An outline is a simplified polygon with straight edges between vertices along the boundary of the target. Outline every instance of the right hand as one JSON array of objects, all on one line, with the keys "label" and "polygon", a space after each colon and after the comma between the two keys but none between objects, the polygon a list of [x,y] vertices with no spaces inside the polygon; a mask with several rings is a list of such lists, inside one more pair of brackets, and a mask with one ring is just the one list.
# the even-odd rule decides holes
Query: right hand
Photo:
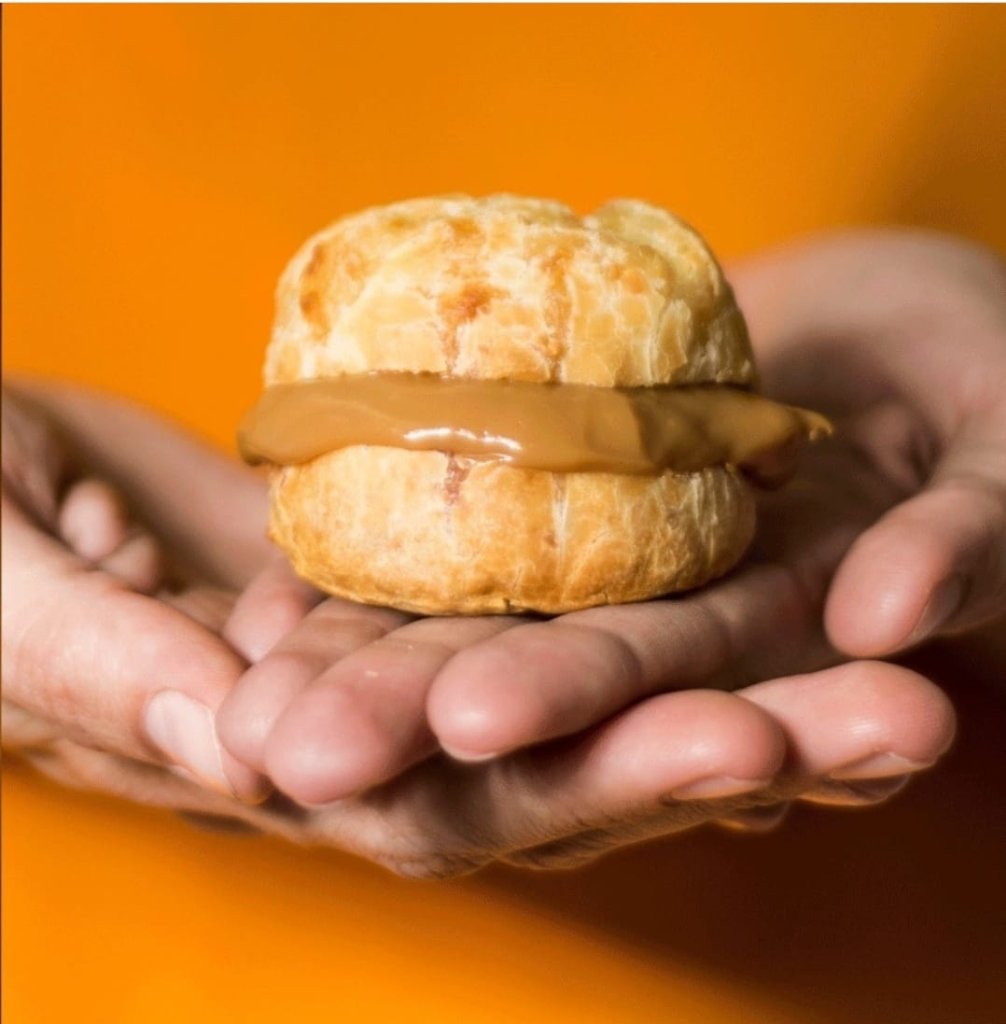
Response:
[{"label": "right hand", "polygon": [[[511,632],[536,628],[518,617],[414,619],[392,610],[360,606],[334,598],[324,601],[249,670],[222,705],[217,723],[229,751],[271,778],[300,808],[306,837],[345,849],[412,877],[450,877],[498,860],[520,866],[562,868],[577,866],[624,844],[680,832],[708,822],[759,832],[778,823],[793,799],[841,806],[879,803],[900,790],[912,774],[929,766],[947,749],[954,732],[954,712],[940,690],[906,668],[866,661],[769,681],[731,693],[701,688],[653,695],[585,730],[483,760],[446,755],[429,723],[429,691],[464,642],[489,644]],[[239,637],[256,604],[293,583],[287,567],[277,566],[264,573],[239,601],[228,629]],[[530,678],[562,666],[542,647],[525,661]],[[515,702],[520,698],[522,680],[513,675]]]},{"label": "right hand", "polygon": [[[1006,316],[1002,269],[991,256],[959,242],[908,233],[865,233],[806,245],[751,264],[737,279],[771,394],[833,415],[839,437],[808,452],[801,476],[780,493],[763,496],[759,540],[750,560],[735,574],[695,594],[632,606],[597,608],[538,623],[517,617],[409,620],[392,612],[327,602],[247,674],[221,708],[221,734],[232,753],[269,774],[282,790],[303,803],[339,802],[327,819],[349,835],[353,819],[375,805],[404,819],[393,832],[446,861],[477,863],[496,857],[576,858],[651,832],[667,832],[744,808],[796,798],[847,802],[882,794],[936,760],[952,740],[953,714],[944,695],[914,672],[866,659],[891,654],[944,631],[975,630],[1006,612]],[[427,790],[433,777],[455,795],[431,814]],[[706,786],[702,806],[683,796],[692,782]],[[269,590],[265,583],[238,606],[240,616]],[[467,800],[482,808],[489,824],[468,816]],[[941,597],[955,581],[958,601],[949,605]]]}]

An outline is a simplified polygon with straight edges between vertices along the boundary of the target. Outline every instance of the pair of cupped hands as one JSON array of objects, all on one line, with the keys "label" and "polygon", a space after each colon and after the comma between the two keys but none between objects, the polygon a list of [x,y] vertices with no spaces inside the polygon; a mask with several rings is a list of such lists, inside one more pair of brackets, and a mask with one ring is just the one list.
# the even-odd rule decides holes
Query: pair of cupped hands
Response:
[{"label": "pair of cupped hands", "polygon": [[264,538],[266,496],[263,478],[138,408],[81,390],[25,381],[8,388],[3,408],[3,743],[53,778],[214,821],[229,821],[362,855],[403,874],[442,878],[498,860],[526,866],[571,866],[627,843],[714,822],[737,828],[767,829],[797,800],[848,805],[881,802],[939,759],[954,736],[954,711],[941,690],[914,671],[879,660],[943,634],[995,629],[1006,614],[1006,276],[994,255],[953,239],[908,232],[860,232],[816,240],[753,260],[730,274],[751,328],[766,393],[832,416],[837,437],[807,450],[790,485],[759,497],[759,535],[749,558],[730,576],[692,594],[556,617],[421,618],[322,596],[297,580]]}]

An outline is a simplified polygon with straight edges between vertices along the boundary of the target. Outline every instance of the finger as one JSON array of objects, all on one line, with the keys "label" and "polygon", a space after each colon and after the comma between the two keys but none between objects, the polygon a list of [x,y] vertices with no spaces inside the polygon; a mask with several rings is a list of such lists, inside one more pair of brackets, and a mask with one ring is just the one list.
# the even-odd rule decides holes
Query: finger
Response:
[{"label": "finger", "polygon": [[164,560],[161,546],[153,536],[141,530],[136,530],[125,539],[121,545],[98,563],[103,571],[117,577],[134,590],[144,594],[153,594],[164,582]]},{"label": "finger", "polygon": [[785,756],[785,740],[771,717],[751,717],[739,697],[713,691],[692,690],[652,698],[597,730],[598,744],[578,745],[549,765],[535,749],[517,756],[542,774],[540,779],[523,772],[520,781],[525,787],[531,781],[536,794],[543,781],[553,789],[543,803],[525,803],[537,812],[533,821],[511,823],[518,837],[540,829],[550,833],[507,853],[506,861],[520,866],[551,869],[576,867],[624,845],[681,832],[771,799]]},{"label": "finger", "polygon": [[104,481],[90,477],[78,481],[69,488],[60,507],[58,517],[58,532],[70,548],[87,561],[94,563],[101,562],[123,544],[130,530],[129,517],[121,496],[117,490]]},{"label": "finger", "polygon": [[848,783],[910,775],[930,767],[949,748],[955,733],[955,716],[949,700],[937,686],[906,668],[878,662],[854,662],[811,674],[764,682],[738,692],[738,696],[759,705],[785,732],[790,750],[786,769],[796,795],[824,780]]},{"label": "finger", "polygon": [[157,593],[157,599],[162,603],[178,610],[200,625],[214,634],[220,635],[232,611],[235,601],[233,593],[228,590],[202,585],[184,587],[180,590],[162,590]]},{"label": "finger", "polygon": [[828,596],[825,616],[828,633],[836,647],[856,657],[879,657],[917,644],[935,635],[976,626],[1006,614],[1006,427],[995,431],[989,424],[957,439],[926,491],[892,510],[858,540],[842,562]]},{"label": "finger", "polygon": [[34,401],[4,380],[0,405],[3,441],[0,451],[4,492],[21,507],[32,520],[46,530],[56,530],[59,516],[60,485],[72,476],[72,471],[63,441],[50,418],[40,413]]},{"label": "finger", "polygon": [[59,726],[34,714],[29,713],[12,702],[5,696],[0,701],[0,745],[5,752],[24,749],[41,748],[60,738],[62,734]]},{"label": "finger", "polygon": [[184,819],[203,827],[213,824],[215,831],[222,831],[224,823],[228,823],[227,831],[252,833],[263,832],[302,842],[310,837],[306,819],[274,798],[260,804],[246,804],[200,786],[163,768],[98,750],[61,738],[46,748],[18,752],[16,756],[50,779],[64,786],[112,795],[137,804],[174,810]]},{"label": "finger", "polygon": [[405,874],[451,871],[595,830],[611,834],[610,845],[688,828],[741,807],[771,786],[785,755],[785,740],[774,720],[750,702],[724,692],[692,690],[657,696],[632,708],[590,732],[555,744],[531,748],[475,768],[451,767],[450,762],[432,761],[397,781],[379,803],[384,810],[380,827],[342,817],[336,809],[330,819],[341,843],[358,844],[369,832],[371,847],[359,851]]},{"label": "finger", "polygon": [[62,738],[43,749],[19,751],[17,756],[42,774],[63,786],[115,796],[137,804],[174,810],[184,815],[229,818],[254,815],[258,810],[200,786],[162,767],[99,750]]},{"label": "finger", "polygon": [[132,524],[120,493],[107,482],[89,477],[74,483],[67,492],[59,509],[57,528],[60,536],[76,554],[120,579],[132,588],[142,593],[153,593],[162,583],[164,566],[161,548],[153,536]]},{"label": "finger", "polygon": [[[734,695],[716,695],[749,702],[761,708],[787,749],[785,768],[764,784],[732,796],[711,786],[707,799],[667,803],[659,808],[635,800],[635,789],[625,787],[626,775],[642,772],[650,784],[661,774],[662,748],[658,720],[650,721],[651,709],[673,699],[682,699],[703,691],[691,691],[650,699],[598,730],[599,736],[616,736],[635,745],[607,763],[600,759],[590,765],[592,772],[606,771],[606,777],[573,793],[547,769],[540,780],[530,777],[535,793],[543,782],[553,783],[551,798],[586,825],[601,820],[601,827],[576,830],[573,836],[546,837],[545,843],[529,844],[506,859],[526,865],[549,867],[573,862],[581,853],[589,859],[627,843],[669,834],[709,821],[748,816],[750,809],[799,797],[805,791],[820,793],[830,783],[832,793],[878,784],[864,781],[911,774],[930,765],[950,746],[955,720],[948,700],[936,686],[911,671],[887,664],[858,662],[799,677],[784,678],[752,686]],[[517,764],[538,764],[543,754],[534,749],[517,756]],[[703,723],[691,723],[696,742],[703,743]],[[900,776],[888,786],[889,795],[905,785]],[[648,731],[628,732],[632,722],[643,721]],[[537,807],[522,791],[519,804],[527,809]],[[547,812],[540,808],[537,818],[547,823]],[[518,822],[513,826],[516,835],[527,828]],[[735,743],[751,742],[738,734]]]},{"label": "finger", "polygon": [[331,597],[310,611],[293,631],[281,640],[244,674],[222,703],[217,715],[217,727],[224,746],[235,757],[259,770],[265,770],[265,745],[275,723],[290,704],[316,678],[337,661],[408,621],[408,615],[388,609],[363,606]]},{"label": "finger", "polygon": [[427,694],[434,677],[459,648],[512,628],[519,619],[496,616],[467,619],[422,619],[406,625],[342,658],[311,682],[287,707],[269,735],[265,755],[266,772],[279,789],[303,804],[323,804],[367,790],[391,778],[433,753],[438,746],[424,715]]},{"label": "finger", "polygon": [[241,594],[224,628],[224,636],[249,662],[256,663],[285,635],[324,599],[325,595],[297,577],[284,557],[274,556],[267,567],[255,578]]},{"label": "finger", "polygon": [[811,668],[827,662],[828,655],[819,629],[814,592],[821,589],[796,573],[770,564],[750,564],[740,572],[695,595],[634,605],[614,606],[570,614],[551,621],[525,624],[457,654],[434,682],[428,704],[429,721],[442,745],[460,758],[482,759],[586,728],[628,704],[661,690],[694,686],[732,688],[772,675],[796,647]]},{"label": "finger", "polygon": [[213,712],[242,670],[241,660],[219,639],[176,610],[127,589],[119,580],[90,568],[51,537],[35,529],[13,504],[5,500],[2,521],[4,558],[3,641],[5,696],[27,711],[58,724],[70,739],[131,758],[172,765],[222,792],[253,800],[262,789],[259,777],[229,756],[220,746],[213,725]]},{"label": "finger", "polygon": [[[959,238],[880,230],[852,232],[787,246],[730,268],[730,280],[749,327],[769,391],[787,393],[793,384],[806,402],[822,396],[861,408],[890,396],[895,381],[931,421],[946,420],[980,394],[992,395],[1003,383],[993,375],[1001,357],[1006,308],[1002,262],[996,253]],[[962,372],[958,338],[966,333],[970,365]],[[821,357],[827,360],[830,373],[820,373]],[[845,349],[844,358],[833,358],[837,348]]]},{"label": "finger", "polygon": [[58,423],[80,462],[121,491],[142,521],[149,524],[174,557],[213,582],[230,586],[245,586],[266,564],[275,552],[265,537],[267,485],[259,475],[150,411],[116,398],[53,384],[25,383],[18,385]]},{"label": "finger", "polygon": [[163,767],[95,749],[60,736],[44,747],[17,750],[15,756],[49,779],[67,788],[97,792],[126,799],[139,804],[156,807],[198,806],[203,802],[221,799],[216,793],[197,786]]}]

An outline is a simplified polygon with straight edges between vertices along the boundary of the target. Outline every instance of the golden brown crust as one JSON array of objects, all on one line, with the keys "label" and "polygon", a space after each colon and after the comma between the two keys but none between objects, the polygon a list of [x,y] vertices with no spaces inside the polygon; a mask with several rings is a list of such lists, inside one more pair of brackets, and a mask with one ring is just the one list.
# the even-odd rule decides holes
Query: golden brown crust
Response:
[{"label": "golden brown crust", "polygon": [[730,569],[741,557],[754,531],[754,505],[749,487],[733,470],[723,468],[651,478],[597,473],[555,474],[457,458],[439,453],[359,446],[333,452],[306,465],[277,470],[274,478],[270,536],[289,554],[297,573],[324,591],[358,601],[389,605],[424,614],[495,613],[526,609],[556,613],[599,604],[632,601],[700,585]]},{"label": "golden brown crust", "polygon": [[[718,265],[699,236],[670,213],[643,203],[620,199],[583,218],[557,203],[506,196],[473,199],[461,196],[415,200],[366,211],[333,224],[305,243],[280,280],[276,324],[266,363],[266,384],[377,370],[619,386],[706,382],[749,383],[754,372],[746,328]],[[754,505],[747,483],[729,467],[644,478],[598,473],[554,474],[430,453],[357,445],[273,473],[270,535],[289,555],[297,573],[333,595],[430,614],[503,612],[525,608],[554,614],[596,604],[632,601],[701,585],[735,565],[753,533]]]},{"label": "golden brown crust", "polygon": [[422,371],[474,377],[624,386],[713,381],[747,384],[753,376],[752,357],[743,320],[715,259],[697,233],[668,212],[638,201],[616,200],[583,219],[558,203],[507,196],[418,199],[368,210],[336,222],[307,241],[285,270],[278,290],[276,323],[266,365],[266,384],[374,370]]}]

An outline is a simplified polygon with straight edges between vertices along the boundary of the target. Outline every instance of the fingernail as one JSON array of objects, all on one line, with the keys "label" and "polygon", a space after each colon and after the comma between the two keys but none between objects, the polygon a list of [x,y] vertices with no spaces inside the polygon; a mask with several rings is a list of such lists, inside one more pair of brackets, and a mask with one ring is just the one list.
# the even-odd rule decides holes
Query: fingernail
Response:
[{"label": "fingernail", "polygon": [[911,774],[930,767],[931,763],[914,761],[892,753],[879,753],[831,771],[829,777],[836,780],[879,779],[894,776]]},{"label": "fingernail", "polygon": [[724,798],[765,788],[771,783],[772,779],[743,779],[725,776],[702,779],[679,787],[671,791],[670,798],[677,800],[708,799]]},{"label": "fingernail", "polygon": [[733,814],[728,818],[719,820],[718,824],[729,829],[750,833],[770,831],[778,826],[788,814],[792,805],[788,802],[772,806],[753,808]]},{"label": "fingernail", "polygon": [[857,780],[839,780],[832,777],[822,780],[812,788],[803,792],[800,798],[812,803],[833,806],[860,807],[885,801],[904,789],[912,779],[911,774],[877,779]]},{"label": "fingernail", "polygon": [[905,788],[911,780],[912,775],[899,775],[875,779],[870,779],[861,781],[851,780],[844,780],[843,784],[855,794],[870,801],[881,801],[893,796]]},{"label": "fingernail", "polygon": [[442,744],[441,749],[450,757],[454,760],[464,763],[475,764],[486,762],[495,759],[501,755],[502,751],[495,751],[487,753],[477,753],[469,752],[446,746]]},{"label": "fingernail", "polygon": [[965,586],[964,577],[954,574],[937,586],[925,607],[915,628],[908,639],[908,643],[913,644],[921,642],[946,624],[958,610],[963,602]]},{"label": "fingernail", "polygon": [[147,738],[171,760],[189,772],[208,787],[229,796],[237,795],[223,768],[223,752],[216,735],[213,713],[209,707],[179,691],[167,690],[156,694],[147,705],[144,722]]}]

